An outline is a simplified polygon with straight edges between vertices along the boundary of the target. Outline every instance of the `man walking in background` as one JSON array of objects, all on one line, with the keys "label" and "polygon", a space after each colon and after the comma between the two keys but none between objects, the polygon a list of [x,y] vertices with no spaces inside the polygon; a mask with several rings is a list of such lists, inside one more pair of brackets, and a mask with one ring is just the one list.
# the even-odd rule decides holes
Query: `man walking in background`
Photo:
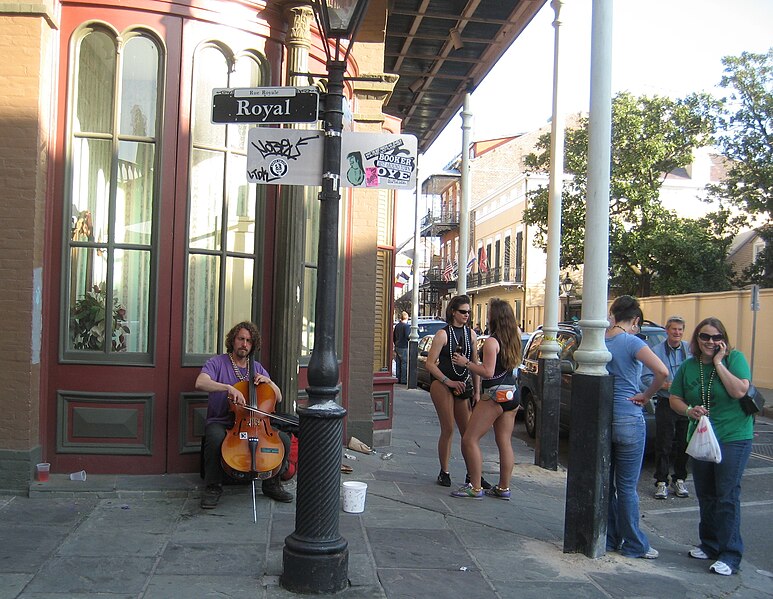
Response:
[{"label": "man walking in background", "polygon": [[[670,386],[674,376],[682,362],[690,356],[689,345],[682,339],[685,326],[685,320],[678,316],[671,316],[666,323],[667,340],[654,346],[652,350],[667,367],[669,375],[655,397],[657,401],[655,411],[656,422],[655,471],[654,475],[656,488],[654,498],[659,499],[668,499],[668,482],[672,464],[671,487],[676,497],[688,497],[689,493],[685,484],[687,476],[687,461],[688,457],[686,453],[688,418],[673,411],[669,404]],[[648,386],[652,379],[652,372],[644,365],[642,372],[642,384]]]},{"label": "man walking in background", "polygon": [[409,348],[410,326],[408,322],[408,313],[403,311],[399,322],[395,325],[393,333],[393,340],[396,359],[396,375],[400,384],[407,384],[408,348]]}]

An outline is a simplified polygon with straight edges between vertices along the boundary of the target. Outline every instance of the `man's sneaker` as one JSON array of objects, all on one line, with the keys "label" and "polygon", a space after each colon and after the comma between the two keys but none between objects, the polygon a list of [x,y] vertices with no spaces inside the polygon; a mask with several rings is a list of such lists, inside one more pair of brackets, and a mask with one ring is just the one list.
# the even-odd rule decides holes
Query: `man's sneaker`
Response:
[{"label": "man's sneaker", "polygon": [[659,556],[659,552],[655,549],[651,547],[650,547],[645,554],[641,556],[644,559],[657,559]]},{"label": "man's sneaker", "polygon": [[279,476],[278,475],[262,481],[262,494],[278,502],[289,503],[293,501],[293,495],[282,488]]},{"label": "man's sneaker", "polygon": [[730,576],[733,572],[732,568],[727,564],[723,561],[717,560],[709,568],[711,572],[724,576]]},{"label": "man's sneaker", "polygon": [[706,560],[710,559],[708,555],[699,547],[695,547],[689,551],[688,555],[692,558],[700,560]]},{"label": "man's sneaker", "polygon": [[668,498],[668,490],[665,482],[656,482],[656,490],[654,496],[655,499],[659,499],[663,500]]},{"label": "man's sneaker", "polygon": [[[481,478],[481,486],[484,490],[488,490],[492,488],[492,485],[482,477]],[[469,472],[468,474],[467,472],[465,479],[465,485],[470,484]]]},{"label": "man's sneaker", "polygon": [[212,509],[216,507],[222,494],[222,486],[214,484],[212,485],[207,485],[203,493],[200,503],[200,507],[203,509]]},{"label": "man's sneaker", "polygon": [[470,483],[459,488],[458,490],[451,492],[451,497],[466,498],[472,498],[479,499],[484,497],[484,491],[482,488],[474,489]]},{"label": "man's sneaker", "polygon": [[497,484],[491,488],[484,491],[487,496],[501,499],[509,501],[511,498],[511,492],[509,488],[501,489]]},{"label": "man's sneaker", "polygon": [[437,478],[437,484],[446,487],[451,487],[451,482],[450,473],[441,470]]},{"label": "man's sneaker", "polygon": [[672,488],[676,496],[680,498],[684,498],[689,497],[689,492],[685,484],[684,480],[680,479],[676,479],[675,481],[672,481]]}]

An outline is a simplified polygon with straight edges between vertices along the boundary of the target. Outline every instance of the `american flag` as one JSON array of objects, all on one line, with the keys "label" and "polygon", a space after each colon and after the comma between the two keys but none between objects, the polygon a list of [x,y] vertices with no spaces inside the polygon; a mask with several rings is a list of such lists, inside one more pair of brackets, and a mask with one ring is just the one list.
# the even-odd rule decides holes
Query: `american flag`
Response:
[{"label": "american flag", "polygon": [[442,281],[450,281],[452,276],[453,270],[453,266],[449,257],[447,260],[447,262],[442,274]]}]

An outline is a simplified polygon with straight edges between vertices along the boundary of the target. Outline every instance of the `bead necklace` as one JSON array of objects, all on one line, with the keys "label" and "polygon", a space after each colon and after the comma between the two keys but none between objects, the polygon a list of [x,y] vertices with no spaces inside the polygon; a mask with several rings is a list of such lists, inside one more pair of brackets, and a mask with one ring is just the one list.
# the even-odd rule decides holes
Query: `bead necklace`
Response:
[{"label": "bead necklace", "polygon": [[[235,362],[231,353],[228,353],[229,358],[233,368],[235,374],[237,378],[240,382],[248,380],[249,376],[249,362],[248,364],[247,373],[242,374],[240,369]],[[249,355],[248,358],[249,361]]]},{"label": "bead necklace", "polygon": [[701,403],[707,412],[707,417],[710,417],[711,388],[716,371],[712,364],[712,370],[707,387],[704,386],[704,373],[703,364],[699,362],[700,382],[700,391]]},{"label": "bead necklace", "polygon": [[[448,346],[450,356],[452,359],[455,348],[461,345],[461,343],[456,336],[453,325],[449,325],[449,332],[454,341],[453,345],[449,340]],[[464,341],[464,354],[468,359],[470,358],[469,345],[469,339],[466,333],[466,328],[462,326],[462,337]],[[454,373],[461,378],[467,371],[467,367],[463,367],[461,371],[458,371],[455,365],[451,359],[451,365]]]},{"label": "bead necklace", "polygon": [[626,329],[616,324],[611,327],[611,329],[615,329],[615,328],[619,329],[625,333],[627,333]]}]

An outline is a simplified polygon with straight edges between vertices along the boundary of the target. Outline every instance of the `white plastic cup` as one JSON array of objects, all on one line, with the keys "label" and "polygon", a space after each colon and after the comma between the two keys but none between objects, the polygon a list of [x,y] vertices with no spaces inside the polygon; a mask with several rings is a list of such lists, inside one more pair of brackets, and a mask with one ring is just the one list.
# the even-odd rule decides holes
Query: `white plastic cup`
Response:
[{"label": "white plastic cup", "polygon": [[343,511],[349,513],[361,513],[364,511],[367,488],[367,483],[356,481],[345,481],[343,484]]},{"label": "white plastic cup", "polygon": [[86,479],[86,470],[82,470],[78,472],[74,472],[69,475],[70,480],[75,481],[85,481]]},{"label": "white plastic cup", "polygon": [[36,465],[36,477],[37,481],[42,482],[47,482],[49,479],[50,463],[40,463]]}]

